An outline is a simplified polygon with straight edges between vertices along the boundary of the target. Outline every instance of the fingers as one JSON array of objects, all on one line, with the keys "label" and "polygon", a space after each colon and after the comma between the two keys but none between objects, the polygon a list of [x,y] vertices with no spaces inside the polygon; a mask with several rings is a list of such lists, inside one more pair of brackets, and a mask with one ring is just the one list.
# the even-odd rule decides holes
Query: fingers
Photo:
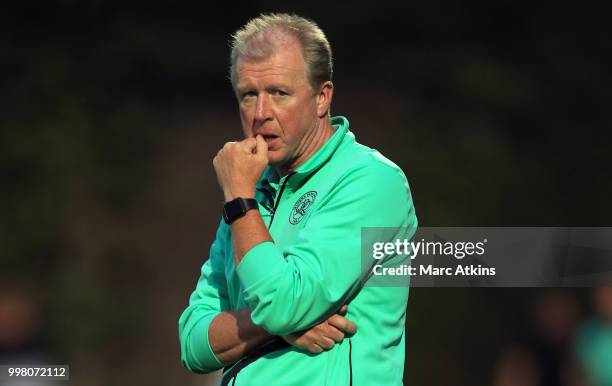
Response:
[{"label": "fingers", "polygon": [[320,337],[308,336],[308,333],[302,336],[294,333],[289,335],[290,336],[282,337],[290,344],[308,352],[314,354],[318,354],[327,349],[323,346],[328,346],[328,344],[324,343]]},{"label": "fingers", "polygon": [[343,316],[348,312],[348,305],[343,305],[337,313]]},{"label": "fingers", "polygon": [[260,134],[255,137],[251,137],[247,138],[239,142],[232,141],[226,142],[221,150],[219,150],[218,155],[222,150],[229,151],[236,146],[243,149],[247,153],[261,155],[267,154],[268,146],[266,142]]},{"label": "fingers", "polygon": [[325,350],[331,349],[336,343],[334,340],[328,337],[322,337],[318,342],[317,340],[316,344]]},{"label": "fingers", "polygon": [[224,144],[223,148],[228,148],[238,143],[237,141],[229,141]]},{"label": "fingers", "polygon": [[305,347],[310,353],[317,354],[322,352],[323,351],[331,349],[337,343],[331,339],[327,338],[321,338],[316,341],[312,342]]},{"label": "fingers", "polygon": [[250,137],[243,140],[242,143],[244,147],[244,148],[247,152],[252,154],[256,153],[257,141],[254,137]]},{"label": "fingers", "polygon": [[267,156],[268,146],[266,142],[263,137],[264,136],[258,135],[255,138],[256,142],[255,153],[262,156]]},{"label": "fingers", "polygon": [[342,342],[346,335],[351,335],[355,333],[357,329],[356,325],[339,313],[346,314],[349,308],[345,305],[334,315],[325,321],[306,330],[288,335],[282,338],[292,345],[307,351],[313,354],[317,354],[323,351],[333,348],[335,344]]},{"label": "fingers", "polygon": [[259,155],[267,157],[267,144],[263,138],[259,134],[256,138],[250,137],[238,142],[233,141],[227,142],[224,145],[217,153],[217,157],[224,153],[229,154],[243,153],[251,155],[259,156]]},{"label": "fingers", "polygon": [[266,142],[260,134],[255,137],[249,137],[238,143],[240,146],[246,152],[253,155],[257,158],[265,158],[267,161],[267,156],[268,146]]},{"label": "fingers", "polygon": [[327,320],[329,324],[333,326],[343,332],[343,333],[351,335],[355,333],[357,329],[356,325],[344,317],[336,314],[332,316]]},{"label": "fingers", "polygon": [[288,336],[290,344],[300,347],[312,353],[317,354],[325,350],[331,349],[336,343],[340,343],[344,339],[344,334],[339,330],[326,323],[314,327],[301,334],[297,335],[295,333]]},{"label": "fingers", "polygon": [[333,326],[329,325],[329,328],[327,332],[327,336],[332,339],[337,343],[339,343],[344,339],[345,335],[342,331],[338,329]]}]

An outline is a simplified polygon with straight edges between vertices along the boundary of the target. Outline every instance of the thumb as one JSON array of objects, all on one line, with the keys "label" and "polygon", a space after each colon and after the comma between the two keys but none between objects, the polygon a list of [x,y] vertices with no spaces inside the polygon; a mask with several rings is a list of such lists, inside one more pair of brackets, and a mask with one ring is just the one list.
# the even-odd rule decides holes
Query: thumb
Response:
[{"label": "thumb", "polygon": [[265,157],[267,158],[268,145],[261,135],[257,135],[255,139],[257,140],[256,145],[255,154],[259,156]]},{"label": "thumb", "polygon": [[340,315],[344,315],[343,316],[347,313],[348,309],[348,305],[343,305],[339,310],[337,313]]}]

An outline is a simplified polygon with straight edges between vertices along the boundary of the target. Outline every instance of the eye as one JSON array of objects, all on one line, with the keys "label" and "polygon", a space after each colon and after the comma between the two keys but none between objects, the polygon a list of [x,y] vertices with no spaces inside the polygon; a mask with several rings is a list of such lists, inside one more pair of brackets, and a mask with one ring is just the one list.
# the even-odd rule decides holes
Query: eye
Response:
[{"label": "eye", "polygon": [[282,97],[290,95],[285,91],[281,89],[277,89],[275,88],[270,91],[272,95],[276,96],[280,96]]},{"label": "eye", "polygon": [[257,94],[253,91],[246,91],[241,94],[241,99],[246,99],[257,96],[255,95]]}]

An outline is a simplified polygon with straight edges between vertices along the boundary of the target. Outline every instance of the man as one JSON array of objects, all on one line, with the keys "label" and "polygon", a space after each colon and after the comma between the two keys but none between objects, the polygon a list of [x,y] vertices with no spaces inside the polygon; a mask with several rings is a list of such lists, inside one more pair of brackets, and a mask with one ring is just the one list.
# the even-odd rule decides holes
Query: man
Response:
[{"label": "man", "polygon": [[182,362],[190,371],[207,373],[226,366],[222,384],[249,385],[402,385],[404,357],[404,327],[408,287],[366,286],[369,276],[361,267],[361,227],[416,227],[416,219],[406,178],[399,168],[376,151],[357,143],[345,117],[330,117],[330,105],[333,95],[331,50],[325,35],[313,22],[294,15],[268,14],[252,20],[234,35],[229,74],[238,100],[244,140],[225,144],[213,161],[219,184],[225,196],[224,216],[195,290],[179,321]]}]

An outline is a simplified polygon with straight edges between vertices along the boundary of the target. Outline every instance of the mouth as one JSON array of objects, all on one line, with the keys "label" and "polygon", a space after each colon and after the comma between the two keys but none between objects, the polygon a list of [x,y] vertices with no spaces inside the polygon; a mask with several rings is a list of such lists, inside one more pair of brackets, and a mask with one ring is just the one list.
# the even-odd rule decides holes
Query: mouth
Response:
[{"label": "mouth", "polygon": [[268,145],[269,146],[273,144],[279,138],[277,135],[267,134],[258,134],[261,135]]}]

